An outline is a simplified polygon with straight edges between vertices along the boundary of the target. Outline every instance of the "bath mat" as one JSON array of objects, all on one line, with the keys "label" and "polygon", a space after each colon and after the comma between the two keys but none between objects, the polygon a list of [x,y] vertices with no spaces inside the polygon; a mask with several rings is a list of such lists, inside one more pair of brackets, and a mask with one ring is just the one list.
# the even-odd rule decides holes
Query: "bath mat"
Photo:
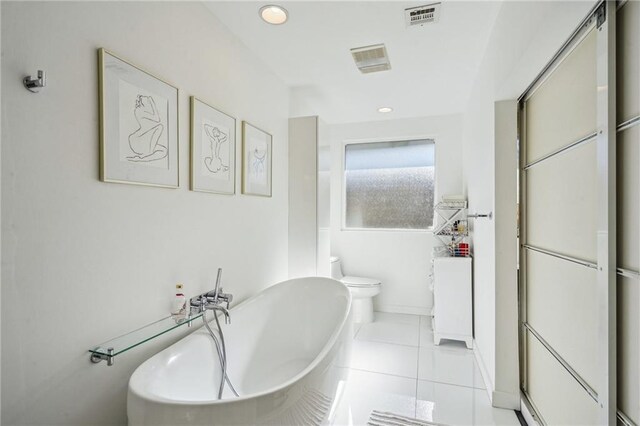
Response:
[{"label": "bath mat", "polygon": [[370,418],[367,424],[371,426],[446,426],[442,424],[411,418],[396,414],[387,412],[382,412],[374,410],[371,414]]}]

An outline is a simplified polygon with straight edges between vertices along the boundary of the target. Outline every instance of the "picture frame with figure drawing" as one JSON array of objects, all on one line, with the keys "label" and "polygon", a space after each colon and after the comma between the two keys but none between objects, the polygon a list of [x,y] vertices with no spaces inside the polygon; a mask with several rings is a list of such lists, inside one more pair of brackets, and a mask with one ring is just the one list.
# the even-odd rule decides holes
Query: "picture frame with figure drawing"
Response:
[{"label": "picture frame with figure drawing", "polygon": [[190,182],[191,190],[196,191],[231,195],[235,194],[235,178],[236,170],[235,166],[236,152],[236,119],[220,111],[192,95],[191,100],[191,174]]},{"label": "picture frame with figure drawing", "polygon": [[272,136],[264,131],[243,120],[242,125],[242,194],[272,197]]},{"label": "picture frame with figure drawing", "polygon": [[178,103],[179,89],[102,48],[98,50],[100,126],[100,181],[111,182],[172,188],[179,188],[178,127]]}]

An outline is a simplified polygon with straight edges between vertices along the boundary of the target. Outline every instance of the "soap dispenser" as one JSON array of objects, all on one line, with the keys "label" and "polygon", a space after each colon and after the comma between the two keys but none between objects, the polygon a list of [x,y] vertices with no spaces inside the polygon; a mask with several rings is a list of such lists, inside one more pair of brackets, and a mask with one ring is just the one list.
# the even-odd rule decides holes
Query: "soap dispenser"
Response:
[{"label": "soap dispenser", "polygon": [[186,314],[186,298],[183,292],[183,285],[179,283],[180,284],[176,284],[176,293],[173,301],[171,313],[173,316],[185,318]]}]

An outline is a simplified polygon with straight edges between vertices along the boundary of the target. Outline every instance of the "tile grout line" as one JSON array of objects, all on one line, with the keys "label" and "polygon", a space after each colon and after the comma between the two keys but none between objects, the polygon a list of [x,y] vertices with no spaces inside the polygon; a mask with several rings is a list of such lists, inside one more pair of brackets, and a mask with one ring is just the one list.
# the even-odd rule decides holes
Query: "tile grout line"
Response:
[{"label": "tile grout line", "polygon": [[361,338],[357,339],[360,342],[374,343],[385,344],[396,346],[406,347],[411,348],[419,348],[419,346],[411,345],[396,343],[392,343],[387,341],[377,340],[372,340]]},{"label": "tile grout line", "polygon": [[[423,315],[405,314],[401,315],[412,315],[418,317],[418,344],[417,346],[381,340],[374,340],[362,338],[358,338],[360,332],[365,324],[362,324],[354,336],[354,340],[362,342],[378,343],[383,344],[401,346],[421,349],[420,342],[420,337],[423,319]],[[445,347],[432,345],[433,346],[425,346],[424,348],[431,351],[455,352],[463,354],[472,355],[467,352],[470,351],[466,348]],[[381,322],[392,323],[406,325],[411,325],[411,324],[389,321],[378,321]],[[432,328],[427,328],[432,334],[433,332]]]},{"label": "tile grout line", "polygon": [[[466,388],[482,390],[486,391],[486,387],[484,388],[480,388],[473,385],[465,385],[454,383],[429,379],[421,379],[418,371],[418,381],[424,381],[448,385],[462,387]],[[474,372],[473,375],[475,376],[475,372],[478,368],[476,364],[475,358],[472,360],[474,361],[473,368]],[[418,359],[420,359],[420,350],[418,354]],[[475,383],[475,377],[474,378],[473,382]],[[431,349],[429,348],[424,348],[426,349]]]},{"label": "tile grout line", "polygon": [[486,393],[486,389],[482,388],[477,388],[477,387],[458,384],[451,383],[449,382],[445,382],[433,380],[423,379],[418,379],[418,381],[420,381],[438,384],[452,386],[464,388],[474,390],[483,391],[483,393]]},{"label": "tile grout line", "polygon": [[414,379],[418,380],[417,377],[404,376],[395,374],[376,371],[368,370],[360,368],[352,367],[347,367],[353,370],[363,372],[375,374],[380,374],[382,375],[394,377],[408,379],[412,380]]},{"label": "tile grout line", "polygon": [[461,347],[457,348],[453,347],[433,346],[420,346],[410,345],[379,340],[372,340],[360,338],[356,339],[354,335],[354,340],[358,340],[359,342],[363,342],[381,344],[406,347],[409,348],[414,348],[423,349],[431,351],[441,351],[447,353],[457,353],[469,356],[474,356],[472,350]]}]

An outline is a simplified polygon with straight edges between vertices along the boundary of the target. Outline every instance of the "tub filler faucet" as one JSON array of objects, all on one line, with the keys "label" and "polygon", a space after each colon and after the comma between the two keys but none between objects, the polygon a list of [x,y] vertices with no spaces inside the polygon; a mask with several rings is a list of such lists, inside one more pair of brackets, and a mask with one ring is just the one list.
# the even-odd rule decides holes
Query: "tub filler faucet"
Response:
[{"label": "tub filler faucet", "polygon": [[[227,374],[227,355],[224,334],[218,318],[217,313],[221,312],[224,316],[226,324],[230,324],[230,315],[228,310],[234,295],[224,292],[221,286],[222,267],[218,271],[214,290],[201,294],[190,299],[190,315],[196,315],[202,313],[202,319],[205,327],[212,339],[215,345],[222,373],[220,384],[218,391],[218,399],[222,399],[223,390],[226,382],[235,396],[239,396]],[[207,311],[214,311],[214,318],[217,329],[217,335],[212,329],[207,318]],[[221,305],[226,302],[226,307]]]},{"label": "tub filler faucet", "polygon": [[[228,310],[233,299],[233,295],[229,293],[225,293],[221,285],[222,268],[218,269],[216,282],[214,290],[195,296],[190,299],[190,311],[192,315],[200,313],[209,310],[222,312],[225,317],[225,323],[230,323],[230,316]],[[226,308],[222,306],[222,303],[226,303]]]}]

